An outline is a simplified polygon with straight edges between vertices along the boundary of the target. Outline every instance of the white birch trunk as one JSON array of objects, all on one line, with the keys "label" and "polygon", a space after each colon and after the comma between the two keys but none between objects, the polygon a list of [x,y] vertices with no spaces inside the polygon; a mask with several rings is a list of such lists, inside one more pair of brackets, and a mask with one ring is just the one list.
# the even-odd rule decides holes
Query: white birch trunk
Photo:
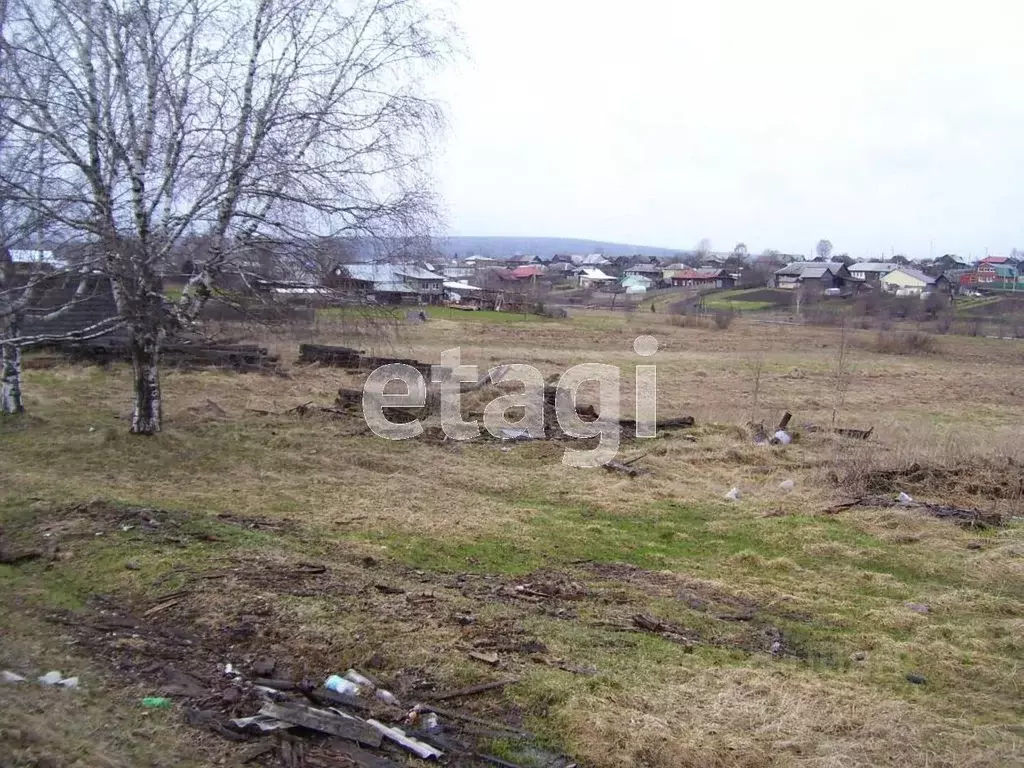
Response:
[{"label": "white birch trunk", "polygon": [[147,330],[133,329],[130,347],[133,372],[133,389],[134,401],[130,433],[142,435],[153,435],[159,432],[162,426],[162,404],[158,363],[159,359],[160,333],[155,330]]},{"label": "white birch trunk", "polygon": [[2,343],[2,391],[0,391],[0,411],[4,414],[17,414],[25,412],[21,394],[21,360],[20,347],[15,344]]}]

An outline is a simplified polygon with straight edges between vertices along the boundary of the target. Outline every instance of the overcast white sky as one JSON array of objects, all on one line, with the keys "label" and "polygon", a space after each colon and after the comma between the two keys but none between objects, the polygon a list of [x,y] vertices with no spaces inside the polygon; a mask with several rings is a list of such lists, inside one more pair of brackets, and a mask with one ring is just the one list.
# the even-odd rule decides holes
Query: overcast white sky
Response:
[{"label": "overcast white sky", "polygon": [[598,0],[462,0],[456,14],[470,59],[445,76],[440,89],[450,108],[451,134],[436,167],[452,234],[580,237],[689,249],[706,236],[719,251],[743,240],[753,252],[768,248],[809,254],[822,236],[855,257],[903,252],[913,257],[952,252],[964,255],[1004,254],[1024,242],[1024,0]]}]

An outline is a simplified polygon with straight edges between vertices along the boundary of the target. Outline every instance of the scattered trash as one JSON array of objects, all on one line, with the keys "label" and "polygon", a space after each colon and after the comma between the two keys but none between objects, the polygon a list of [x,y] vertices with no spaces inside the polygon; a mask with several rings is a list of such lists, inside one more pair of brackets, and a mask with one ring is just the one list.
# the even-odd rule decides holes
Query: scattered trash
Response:
[{"label": "scattered trash", "polygon": [[779,430],[774,433],[773,440],[775,444],[789,445],[792,441],[792,438],[790,434],[783,430]]},{"label": "scattered trash", "polygon": [[59,681],[58,685],[67,689],[78,689],[79,681],[78,677],[70,677]]},{"label": "scattered trash", "polygon": [[927,681],[925,677],[921,675],[913,673],[906,674],[906,680],[911,683],[917,685],[923,685],[927,683]]},{"label": "scattered trash", "polygon": [[735,501],[740,499],[742,495],[741,491],[738,487],[734,487],[724,496],[728,500]]},{"label": "scattered trash", "polygon": [[38,682],[43,685],[48,686],[57,685],[62,681],[63,677],[62,673],[58,671],[51,671],[38,678]]},{"label": "scattered trash", "polygon": [[3,670],[0,674],[0,681],[7,683],[12,683],[25,682],[26,678],[8,670]]},{"label": "scattered trash", "polygon": [[497,665],[499,661],[499,657],[498,654],[493,652],[485,653],[474,651],[470,651],[468,654],[470,658],[492,665]]},{"label": "scattered trash", "polygon": [[258,714],[271,718],[325,733],[372,747],[379,747],[381,743],[381,735],[371,721],[367,721],[332,710],[320,709],[293,702],[286,703],[266,703],[260,710]]},{"label": "scattered trash", "polygon": [[390,705],[399,706],[400,703],[397,697],[389,691],[382,688],[376,689],[374,694],[376,699]]},{"label": "scattered trash", "polygon": [[265,733],[295,727],[290,723],[260,714],[251,717],[237,718],[229,721],[231,725],[239,730]]},{"label": "scattered trash", "polygon": [[918,603],[909,602],[905,604],[907,608],[916,613],[922,614],[926,614],[930,613],[930,609],[929,605]]},{"label": "scattered trash", "polygon": [[362,692],[360,686],[338,675],[331,675],[324,681],[324,687],[339,694],[344,694],[356,696]]},{"label": "scattered trash", "polygon": [[427,733],[438,733],[441,729],[440,723],[436,713],[429,712],[420,719],[420,728]]},{"label": "scattered trash", "polygon": [[792,491],[795,487],[795,483],[792,479],[788,479],[783,481],[779,484],[779,489],[786,491]]},{"label": "scattered trash", "polygon": [[903,506],[908,506],[914,503],[914,500],[911,496],[904,492],[900,492],[897,498],[898,503]]},{"label": "scattered trash", "polygon": [[396,727],[388,727],[374,719],[370,719],[365,722],[376,729],[380,734],[416,755],[422,759],[437,759],[444,755],[442,751],[430,745],[407,736],[403,731]]},{"label": "scattered trash", "polygon": [[345,672],[344,677],[347,680],[359,686],[371,689],[376,687],[375,683],[367,677],[363,675],[355,670],[350,668]]},{"label": "scattered trash", "polygon": [[169,708],[173,705],[170,699],[163,697],[146,697],[141,700],[142,707],[153,709],[164,709]]},{"label": "scattered trash", "polygon": [[351,696],[358,696],[367,691],[371,691],[377,700],[389,705],[398,706],[399,702],[398,698],[388,690],[378,687],[373,680],[354,669],[349,668],[342,677],[335,675],[328,677],[324,684],[325,688],[339,694]]}]

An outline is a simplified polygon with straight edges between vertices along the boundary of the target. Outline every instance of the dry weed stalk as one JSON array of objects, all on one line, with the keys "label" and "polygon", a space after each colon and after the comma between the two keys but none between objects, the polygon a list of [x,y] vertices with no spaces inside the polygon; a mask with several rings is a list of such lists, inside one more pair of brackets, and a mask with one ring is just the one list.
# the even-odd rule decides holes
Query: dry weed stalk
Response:
[{"label": "dry weed stalk", "polygon": [[843,449],[843,439],[834,433],[845,403],[852,377],[852,372],[849,365],[847,327],[845,316],[840,327],[839,342],[831,374],[831,386],[833,398],[831,422],[831,432],[833,436],[834,452],[834,462],[837,468],[842,457]]},{"label": "dry weed stalk", "polygon": [[747,367],[750,373],[752,381],[750,410],[748,422],[752,423],[758,423],[760,398],[762,375],[764,367],[764,353],[760,352],[747,360]]}]

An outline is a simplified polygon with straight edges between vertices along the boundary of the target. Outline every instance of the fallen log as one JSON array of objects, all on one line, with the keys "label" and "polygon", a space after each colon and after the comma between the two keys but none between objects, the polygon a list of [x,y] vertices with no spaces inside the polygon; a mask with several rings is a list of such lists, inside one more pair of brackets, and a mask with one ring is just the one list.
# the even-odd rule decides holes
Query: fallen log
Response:
[{"label": "fallen log", "polygon": [[659,618],[650,614],[637,614],[632,617],[632,622],[637,628],[660,635],[669,635],[675,637],[682,638],[688,641],[692,640],[693,633],[678,625]]},{"label": "fallen log", "polygon": [[866,430],[851,428],[837,428],[833,429],[834,433],[840,436],[849,438],[867,440],[873,432],[873,427]]},{"label": "fallen log", "polygon": [[[670,418],[657,420],[655,424],[656,432],[667,431],[689,428],[695,426],[695,419],[691,416],[680,416]],[[636,436],[637,422],[631,419],[619,419],[619,425],[622,430],[622,437],[627,438],[632,438]]]},{"label": "fallen log", "polygon": [[836,504],[823,510],[823,514],[831,515],[854,508],[888,508],[897,507],[922,510],[937,518],[954,520],[960,526],[971,529],[979,529],[1004,526],[1005,520],[1001,513],[928,502],[916,501],[903,502],[888,497],[864,496]]},{"label": "fallen log", "polygon": [[650,470],[646,470],[630,466],[627,463],[611,460],[603,465],[604,469],[608,471],[623,473],[630,477],[636,477],[644,474],[648,474]]},{"label": "fallen log", "polygon": [[438,694],[431,697],[433,701],[441,701],[471,696],[494,690],[500,689],[519,682],[519,678],[515,678],[506,680],[479,684]]},{"label": "fallen log", "polygon": [[299,344],[299,362],[307,364],[314,363],[335,367],[353,368],[358,367],[361,354],[361,351],[347,347],[311,344]]}]

